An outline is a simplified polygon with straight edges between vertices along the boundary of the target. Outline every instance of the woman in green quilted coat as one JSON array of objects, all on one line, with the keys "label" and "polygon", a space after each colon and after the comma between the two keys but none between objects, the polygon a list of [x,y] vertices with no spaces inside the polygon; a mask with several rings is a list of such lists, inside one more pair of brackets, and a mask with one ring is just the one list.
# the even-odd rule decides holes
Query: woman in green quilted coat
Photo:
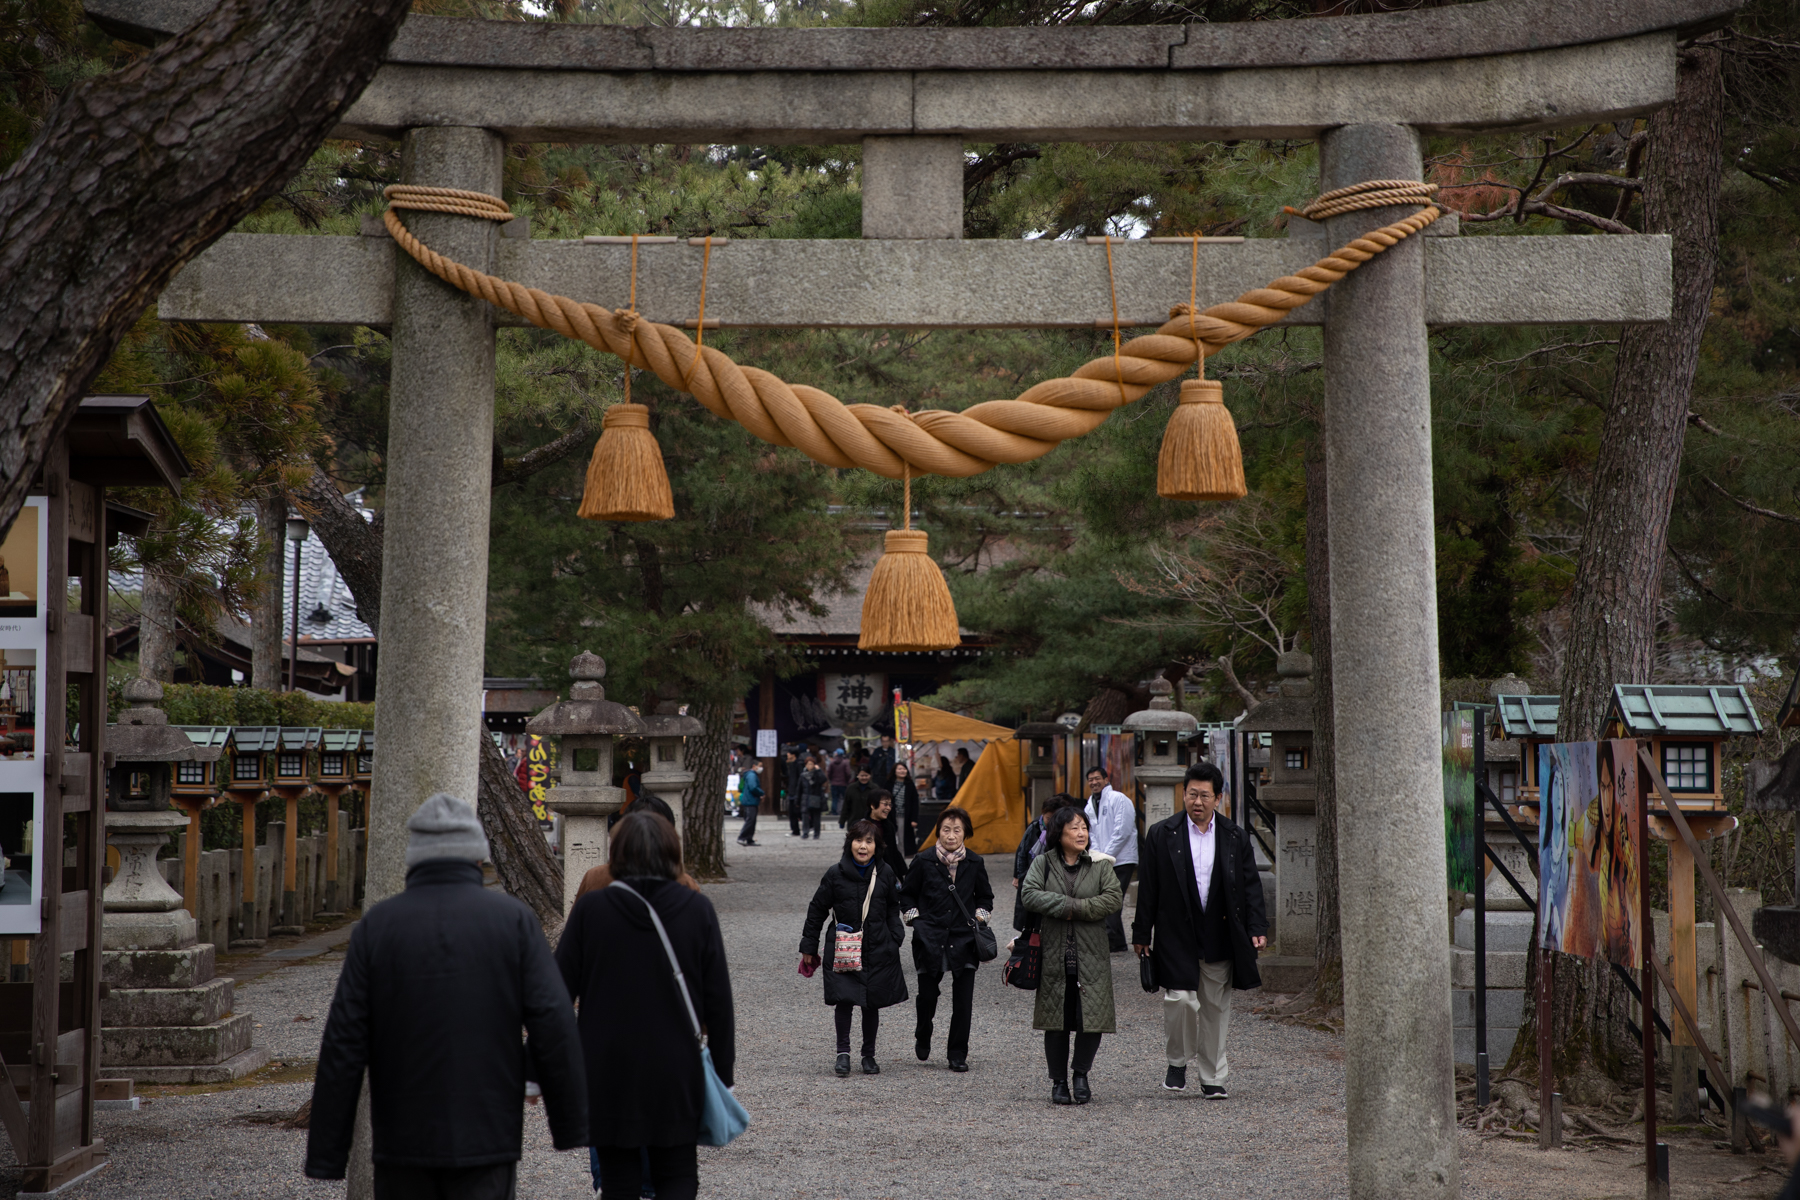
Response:
[{"label": "woman in green quilted coat", "polygon": [[1116,1030],[1106,918],[1122,909],[1123,892],[1108,858],[1089,855],[1089,824],[1080,809],[1070,806],[1059,809],[1045,821],[1046,849],[1033,863],[1021,885],[1020,906],[1041,919],[1043,967],[1034,1013],[1034,1028],[1045,1031],[1045,1046],[1054,1104],[1086,1104],[1092,1097],[1087,1077],[1103,1034]]}]

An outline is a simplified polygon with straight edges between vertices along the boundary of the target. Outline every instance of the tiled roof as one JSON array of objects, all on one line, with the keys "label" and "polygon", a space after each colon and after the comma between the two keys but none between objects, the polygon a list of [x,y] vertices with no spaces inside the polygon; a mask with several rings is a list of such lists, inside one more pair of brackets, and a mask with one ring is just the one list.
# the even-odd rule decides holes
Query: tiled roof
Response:
[{"label": "tiled roof", "polygon": [[1500,695],[1495,698],[1500,726],[1507,737],[1555,738],[1560,710],[1560,695]]},{"label": "tiled roof", "polygon": [[[299,629],[302,642],[321,641],[371,640],[375,633],[358,618],[355,601],[317,533],[311,532],[301,547],[299,581]],[[294,557],[291,543],[283,543],[285,603],[291,605],[295,592]],[[368,520],[369,510],[360,510]]]},{"label": "tiled roof", "polygon": [[1760,720],[1743,686],[1643,685],[1615,685],[1612,712],[1620,718],[1630,736],[1661,736],[1687,734],[1721,736],[1757,734],[1761,729]]}]

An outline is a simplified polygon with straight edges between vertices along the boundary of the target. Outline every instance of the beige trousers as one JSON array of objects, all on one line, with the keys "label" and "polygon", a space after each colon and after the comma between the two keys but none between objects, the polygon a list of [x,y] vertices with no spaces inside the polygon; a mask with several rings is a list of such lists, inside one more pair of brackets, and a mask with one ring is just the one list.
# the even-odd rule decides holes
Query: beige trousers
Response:
[{"label": "beige trousers", "polygon": [[1168,1062],[1170,1066],[1184,1067],[1191,1063],[1198,1063],[1201,1085],[1223,1086],[1229,1073],[1226,1049],[1231,1010],[1231,963],[1200,964],[1200,987],[1199,991],[1165,990],[1163,999]]}]

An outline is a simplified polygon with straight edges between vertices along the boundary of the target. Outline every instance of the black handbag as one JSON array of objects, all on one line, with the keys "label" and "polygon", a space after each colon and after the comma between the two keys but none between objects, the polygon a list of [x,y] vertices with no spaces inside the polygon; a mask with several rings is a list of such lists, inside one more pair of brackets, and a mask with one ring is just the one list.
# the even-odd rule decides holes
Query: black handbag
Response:
[{"label": "black handbag", "polygon": [[1014,942],[1011,953],[1003,969],[1003,982],[1022,990],[1035,991],[1040,987],[1042,971],[1041,917],[1037,914],[1030,914],[1026,928]]},{"label": "black handbag", "polygon": [[1145,955],[1139,959],[1140,969],[1140,983],[1143,990],[1149,994],[1160,990],[1160,985],[1153,955]]},{"label": "black handbag", "polygon": [[940,868],[944,870],[947,878],[947,887],[960,912],[974,933],[976,957],[978,962],[989,962],[998,957],[998,947],[996,935],[989,924],[978,921],[968,912],[955,888],[954,878],[950,876],[948,868],[939,860]]}]

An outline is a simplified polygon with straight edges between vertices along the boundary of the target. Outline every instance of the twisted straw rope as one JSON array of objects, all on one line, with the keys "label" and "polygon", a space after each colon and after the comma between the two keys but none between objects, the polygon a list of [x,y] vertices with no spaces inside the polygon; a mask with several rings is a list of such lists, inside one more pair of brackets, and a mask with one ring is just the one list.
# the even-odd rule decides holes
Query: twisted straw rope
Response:
[{"label": "twisted straw rope", "polygon": [[794,447],[826,466],[864,469],[892,479],[925,474],[965,477],[1043,456],[1063,440],[1086,435],[1113,411],[1180,375],[1197,361],[1276,322],[1373,257],[1433,222],[1441,213],[1429,202],[1436,186],[1412,181],[1372,181],[1322,195],[1301,213],[1327,216],[1363,208],[1419,203],[1423,210],[1352,241],[1298,273],[1194,314],[1191,304],[1175,305],[1168,323],[1077,369],[1072,376],[1039,382],[1014,399],[982,402],[960,412],[927,410],[909,413],[869,404],[846,405],[821,389],[786,382],[767,371],[740,365],[714,347],[696,345],[683,330],[642,319],[630,309],[612,311],[485,274],[433,252],[407,230],[394,210],[405,208],[505,220],[512,216],[503,203],[480,193],[412,186],[388,187],[387,231],[410,256],[443,281],[543,327],[650,370],[668,387],[691,394],[715,415],[737,422],[766,443]]}]

